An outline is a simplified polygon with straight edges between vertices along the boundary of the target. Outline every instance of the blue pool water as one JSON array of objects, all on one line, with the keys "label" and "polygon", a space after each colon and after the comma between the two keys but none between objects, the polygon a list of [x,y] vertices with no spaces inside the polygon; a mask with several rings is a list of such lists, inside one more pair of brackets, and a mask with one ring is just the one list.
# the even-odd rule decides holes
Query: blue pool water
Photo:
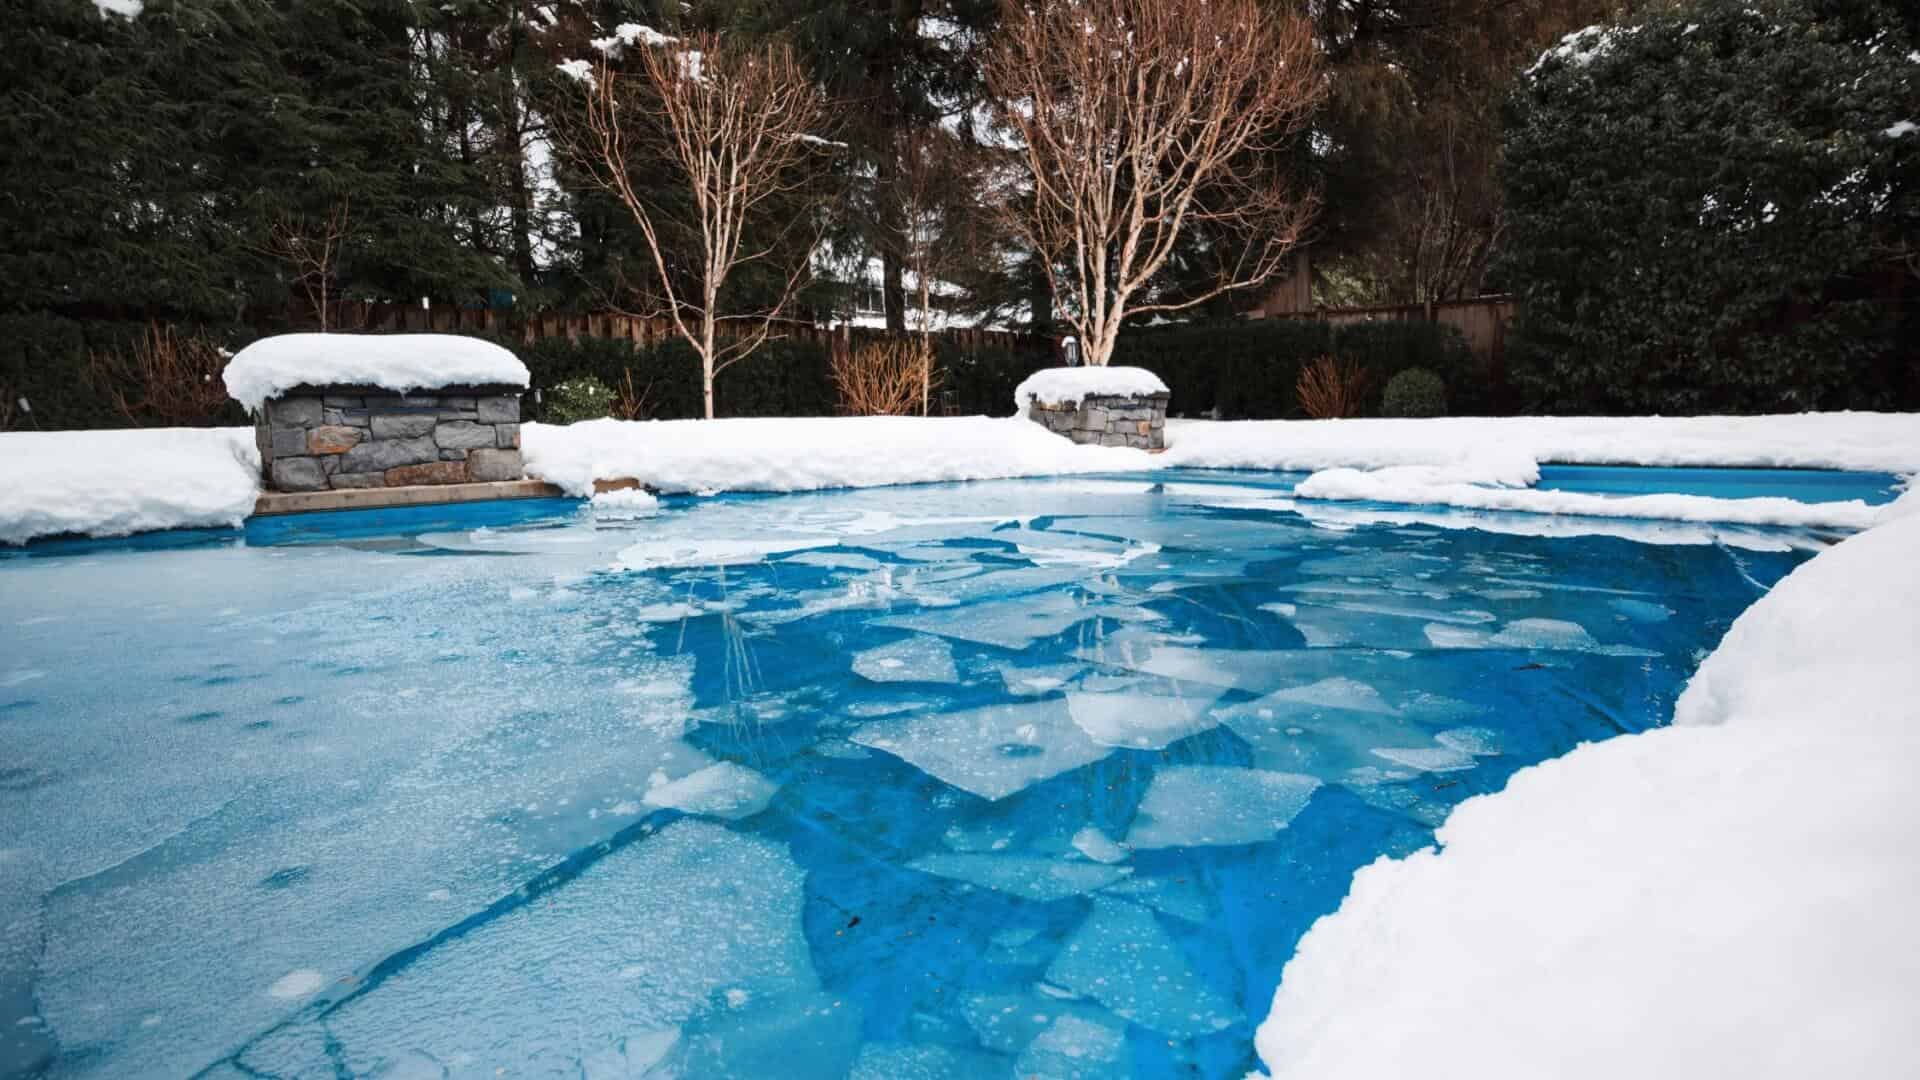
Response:
[{"label": "blue pool water", "polygon": [[1356,867],[1424,846],[1451,806],[1577,744],[1661,723],[1689,673],[1742,609],[1819,545],[1808,534],[1382,511],[1292,504],[1290,475],[1166,472],[1147,478],[1035,480],[783,496],[669,500],[655,517],[617,518],[562,501],[256,520],[244,530],[36,546],[0,560],[0,1071],[83,1076],[515,1075],[1240,1077],[1253,1063],[1251,1034],[1301,933],[1338,904]]}]

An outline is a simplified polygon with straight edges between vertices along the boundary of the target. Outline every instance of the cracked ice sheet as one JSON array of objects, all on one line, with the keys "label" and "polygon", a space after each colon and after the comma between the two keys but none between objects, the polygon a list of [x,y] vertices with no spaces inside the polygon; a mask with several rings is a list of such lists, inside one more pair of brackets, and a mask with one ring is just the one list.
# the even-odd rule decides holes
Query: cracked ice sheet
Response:
[{"label": "cracked ice sheet", "polygon": [[1485,630],[1454,625],[1430,624],[1424,628],[1424,635],[1434,648],[1507,649],[1581,652],[1620,657],[1659,657],[1661,652],[1625,644],[1604,644],[1596,640],[1584,627],[1570,621],[1542,618],[1525,618],[1508,623],[1496,634]]},{"label": "cracked ice sheet", "polygon": [[1176,941],[1167,934],[1151,911],[1125,901],[1096,897],[1091,913],[1064,945],[1046,972],[1048,981],[1094,999],[1120,1017],[1172,1038],[1187,1039],[1223,1030],[1243,1018],[1230,1000],[1205,982],[1191,967]]},{"label": "cracked ice sheet", "polygon": [[1478,712],[1470,704],[1419,694],[1408,701],[1405,716],[1366,683],[1338,676],[1216,711],[1215,716],[1252,747],[1256,766],[1311,775],[1331,784],[1374,785],[1392,778],[1381,772],[1389,764],[1416,771],[1447,771],[1473,767],[1475,757],[1464,749],[1449,746],[1412,720],[1447,722]]},{"label": "cracked ice sheet", "polygon": [[1303,809],[1321,782],[1313,776],[1231,766],[1162,766],[1158,768],[1140,804],[1125,843],[1135,849],[1252,844],[1270,840]]},{"label": "cracked ice sheet", "polygon": [[238,1056],[247,1068],[288,1074],[332,1071],[324,1042],[337,1041],[338,1061],[359,1076],[410,1063],[468,1071],[505,1065],[514,1073],[574,1071],[633,1040],[653,1043],[707,1011],[724,992],[737,991],[752,999],[811,991],[818,986],[801,925],[803,873],[780,844],[689,818],[611,854],[563,886],[427,951],[401,971],[335,1007],[321,1023],[311,1016],[250,1042]]},{"label": "cracked ice sheet", "polygon": [[852,742],[887,752],[950,785],[989,800],[999,800],[1042,781],[1107,757],[1113,749],[1096,743],[1074,724],[1064,699],[1055,699],[1031,703],[992,706],[964,711],[882,720],[862,726],[849,736]]},{"label": "cracked ice sheet", "polygon": [[[90,1047],[84,1068],[103,1075],[139,1068],[182,1075],[289,1011],[268,989],[295,971],[319,971],[329,980],[424,939],[513,890],[564,854],[632,824],[604,815],[674,749],[688,700],[687,668],[652,658],[641,640],[621,647],[619,629],[599,632],[620,651],[611,672],[645,694],[607,694],[549,658],[520,652],[526,640],[570,640],[591,632],[591,616],[565,607],[531,606],[515,625],[449,616],[491,603],[519,584],[551,583],[551,574],[514,560],[442,558],[392,561],[334,547],[169,551],[174,576],[152,577],[135,558],[52,560],[6,588],[21,610],[99,604],[103,615],[47,625],[8,644],[22,660],[107,650],[116,657],[116,679],[69,664],[36,663],[51,673],[33,684],[99,724],[13,722],[9,750],[48,772],[44,786],[0,794],[0,847],[30,852],[0,871],[0,889],[29,888],[45,922],[33,932],[39,1009],[64,1045]],[[547,711],[523,712],[508,688],[538,695]],[[210,561],[229,586],[206,596]],[[125,596],[148,597],[149,610],[128,617]],[[366,641],[369,617],[392,636]],[[422,642],[419,650],[394,650],[393,641]]]}]

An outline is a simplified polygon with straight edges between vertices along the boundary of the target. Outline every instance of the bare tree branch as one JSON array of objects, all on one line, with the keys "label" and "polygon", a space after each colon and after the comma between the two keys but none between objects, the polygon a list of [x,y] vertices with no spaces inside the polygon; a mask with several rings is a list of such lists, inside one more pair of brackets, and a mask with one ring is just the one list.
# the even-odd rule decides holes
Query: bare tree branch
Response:
[{"label": "bare tree branch", "polygon": [[[1033,5],[1007,0],[1001,30],[987,59],[987,83],[1022,147],[1032,198],[1007,202],[1009,223],[1039,255],[1064,318],[1078,332],[1088,364],[1105,365],[1127,315],[1192,307],[1232,290],[1254,287],[1277,273],[1312,216],[1313,199],[1289,191],[1269,175],[1270,151],[1302,128],[1324,92],[1310,26],[1300,17],[1276,14],[1258,0],[1079,0]],[[1186,226],[1202,223],[1243,246],[1220,260],[1216,281],[1176,301],[1150,301],[1150,282],[1166,266]],[[1202,200],[1203,191],[1225,196]]]},{"label": "bare tree branch", "polygon": [[[783,199],[812,183],[811,159],[832,145],[818,135],[826,120],[826,99],[786,43],[739,45],[711,33],[637,47],[639,73],[629,75],[606,57],[583,83],[587,105],[577,126],[561,134],[560,144],[589,175],[627,208],[645,239],[663,306],[677,333],[695,349],[703,367],[705,416],[714,417],[714,376],[762,345],[807,279],[812,242],[790,243],[795,234],[820,228],[817,215],[794,214],[779,222],[764,221]],[[723,292],[731,275],[743,265],[789,257],[775,302],[751,313],[723,313]],[[684,186],[685,204],[664,205],[636,180],[636,166],[656,155],[671,164]],[[752,328],[720,340],[718,329],[725,322],[747,322]],[[774,230],[763,246],[748,247],[749,230],[770,227]],[[683,236],[698,248],[694,251],[675,250]]]}]

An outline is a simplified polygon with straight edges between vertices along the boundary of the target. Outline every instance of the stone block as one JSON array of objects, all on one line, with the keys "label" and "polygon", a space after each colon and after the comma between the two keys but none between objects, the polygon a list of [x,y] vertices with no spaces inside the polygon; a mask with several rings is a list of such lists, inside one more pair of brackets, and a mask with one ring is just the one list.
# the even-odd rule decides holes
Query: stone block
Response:
[{"label": "stone block", "polygon": [[438,421],[432,414],[387,414],[377,413],[371,417],[371,430],[374,439],[407,439],[424,437],[432,434]]},{"label": "stone block", "polygon": [[330,426],[348,426],[364,429],[370,428],[370,418],[364,409],[351,410],[334,408],[326,408],[323,413],[323,423]]},{"label": "stone block", "polygon": [[440,407],[445,410],[468,411],[477,410],[477,398],[470,396],[449,396],[441,398]]},{"label": "stone block", "polygon": [[301,456],[307,454],[308,433],[306,428],[288,428],[274,427],[271,432],[270,445],[271,457],[278,458],[285,456]]},{"label": "stone block", "polygon": [[1110,446],[1123,446],[1127,445],[1127,437],[1121,434],[1107,433],[1099,436],[1099,445]]},{"label": "stone block", "polygon": [[1089,408],[1084,411],[1082,426],[1094,430],[1102,430],[1108,425],[1109,417],[1106,409]]},{"label": "stone block", "polygon": [[442,461],[465,461],[469,451],[462,449],[440,449],[439,456]]},{"label": "stone block", "polygon": [[478,420],[483,423],[517,423],[520,419],[520,400],[518,396],[493,396],[479,398],[477,404]]},{"label": "stone block", "polygon": [[441,448],[458,449],[492,448],[496,441],[494,430],[491,424],[462,421],[439,421],[433,429],[434,440]]},{"label": "stone block", "polygon": [[476,409],[454,409],[442,408],[435,414],[438,420],[461,420],[476,421],[479,417]]},{"label": "stone block", "polygon": [[343,454],[361,442],[366,433],[362,429],[350,426],[324,425],[308,431],[307,452],[316,455]]},{"label": "stone block", "polygon": [[524,479],[524,465],[521,453],[518,449],[476,449],[470,453],[466,463],[469,476],[474,481],[498,481]]},{"label": "stone block", "polygon": [[322,396],[324,407],[338,409],[358,409],[363,407],[365,401],[361,396],[353,395],[334,395],[330,394]]},{"label": "stone block", "polygon": [[272,464],[270,481],[273,489],[283,491],[306,491],[325,490],[328,486],[327,475],[318,459],[311,457],[285,457],[276,459]]},{"label": "stone block", "polygon": [[384,475],[386,487],[462,483],[468,480],[468,468],[466,461],[437,461],[428,463],[397,467],[387,470]]},{"label": "stone block", "polygon": [[272,425],[276,428],[311,427],[321,423],[323,410],[321,399],[317,397],[290,397],[270,402],[269,408]]},{"label": "stone block", "polygon": [[497,424],[494,429],[496,436],[496,447],[502,449],[518,449],[520,445],[520,424]]},{"label": "stone block", "polygon": [[340,471],[353,473],[382,472],[395,467],[417,464],[439,460],[439,448],[431,437],[401,439],[374,439],[354,447],[341,458]]},{"label": "stone block", "polygon": [[1154,426],[1150,420],[1139,420],[1134,423],[1138,435],[1145,436],[1150,434]]},{"label": "stone block", "polygon": [[386,486],[385,474],[380,472],[362,473],[341,473],[337,472],[328,479],[333,489],[341,489],[380,488]]}]

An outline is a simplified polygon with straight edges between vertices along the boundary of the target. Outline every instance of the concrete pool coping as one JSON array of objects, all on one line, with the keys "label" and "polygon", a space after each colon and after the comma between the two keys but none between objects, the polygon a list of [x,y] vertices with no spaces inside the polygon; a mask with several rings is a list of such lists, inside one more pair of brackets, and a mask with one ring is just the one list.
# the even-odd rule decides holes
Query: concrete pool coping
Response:
[{"label": "concrete pool coping", "polygon": [[[263,492],[256,499],[253,516],[267,516],[326,511],[372,510],[411,506],[443,505],[492,501],[566,497],[558,486],[543,481],[525,480],[299,492]],[[595,481],[595,492],[640,488],[640,482],[632,477]]]}]

